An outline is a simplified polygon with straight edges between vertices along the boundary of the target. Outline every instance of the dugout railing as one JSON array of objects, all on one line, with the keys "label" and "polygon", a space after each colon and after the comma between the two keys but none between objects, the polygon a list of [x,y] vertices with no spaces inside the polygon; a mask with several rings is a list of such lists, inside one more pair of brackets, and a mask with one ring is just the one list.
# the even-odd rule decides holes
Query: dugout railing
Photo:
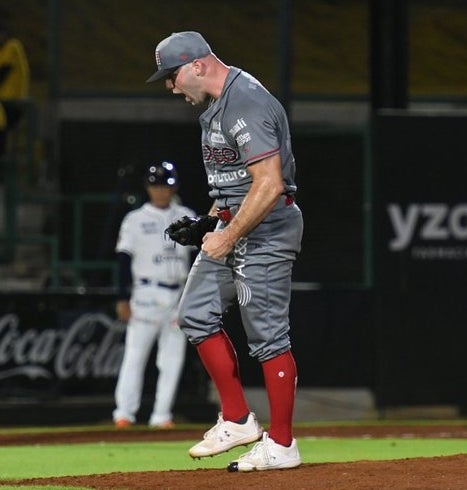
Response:
[{"label": "dugout railing", "polygon": [[[61,208],[66,204],[71,205],[73,219],[71,229],[71,248],[65,258],[61,252],[61,236],[59,228],[49,234],[44,233],[38,234],[27,234],[16,232],[10,236],[11,245],[13,249],[20,244],[43,244],[47,250],[45,252],[48,257],[48,269],[46,278],[44,282],[44,288],[51,289],[76,288],[78,292],[85,284],[83,276],[84,271],[108,271],[111,279],[108,287],[113,287],[116,281],[116,263],[112,260],[91,260],[83,257],[82,244],[82,237],[85,227],[83,220],[83,208],[87,205],[95,203],[111,203],[112,195],[101,193],[69,195],[40,194],[23,194],[19,193],[16,202],[17,206],[23,203],[34,203],[38,205],[51,205],[55,208],[56,219],[59,220]],[[17,210],[9,208],[8,212],[14,215]]]}]

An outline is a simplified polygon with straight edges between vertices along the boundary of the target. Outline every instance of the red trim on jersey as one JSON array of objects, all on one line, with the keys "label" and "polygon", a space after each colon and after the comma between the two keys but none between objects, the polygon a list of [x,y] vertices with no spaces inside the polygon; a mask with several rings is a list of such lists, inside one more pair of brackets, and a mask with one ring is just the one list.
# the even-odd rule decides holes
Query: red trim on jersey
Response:
[{"label": "red trim on jersey", "polygon": [[248,165],[264,159],[278,153],[280,149],[280,147],[278,147],[274,149],[264,153],[257,155],[254,156],[246,160],[245,159],[245,164]]}]

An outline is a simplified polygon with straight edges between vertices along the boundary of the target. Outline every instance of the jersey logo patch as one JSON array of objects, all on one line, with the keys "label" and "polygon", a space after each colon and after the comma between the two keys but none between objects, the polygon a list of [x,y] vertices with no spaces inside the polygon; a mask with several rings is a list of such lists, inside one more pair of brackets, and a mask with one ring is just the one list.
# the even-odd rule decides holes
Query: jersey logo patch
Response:
[{"label": "jersey logo patch", "polygon": [[230,129],[229,128],[229,132],[232,137],[242,129],[246,128],[248,126],[247,125],[243,118],[239,118],[241,119],[237,119],[237,121],[235,125]]},{"label": "jersey logo patch", "polygon": [[212,143],[217,144],[224,144],[225,142],[224,136],[220,133],[214,132],[210,134],[209,137]]},{"label": "jersey logo patch", "polygon": [[238,146],[242,146],[251,141],[251,136],[249,132],[248,132],[240,134],[236,137],[236,141]]},{"label": "jersey logo patch", "polygon": [[243,237],[237,241],[234,247],[233,260],[233,270],[236,276],[234,280],[235,287],[236,287],[238,302],[240,306],[245,306],[249,304],[252,298],[252,293],[250,287],[243,281],[247,278],[244,269],[246,262],[246,258],[248,241],[248,237]]},{"label": "jersey logo patch", "polygon": [[206,164],[213,163],[218,164],[233,163],[239,160],[239,154],[233,149],[229,147],[214,147],[207,145],[203,145],[202,151],[203,155],[203,159]]},{"label": "jersey logo patch", "polygon": [[143,234],[152,234],[159,233],[160,229],[159,225],[155,222],[142,222],[141,225],[142,230]]}]

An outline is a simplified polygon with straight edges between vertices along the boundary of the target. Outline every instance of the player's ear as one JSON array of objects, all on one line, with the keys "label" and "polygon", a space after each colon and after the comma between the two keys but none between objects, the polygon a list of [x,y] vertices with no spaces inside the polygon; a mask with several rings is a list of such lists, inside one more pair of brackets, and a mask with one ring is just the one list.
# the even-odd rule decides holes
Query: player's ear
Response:
[{"label": "player's ear", "polygon": [[193,70],[195,75],[198,76],[202,76],[205,74],[206,68],[205,64],[200,60],[199,59],[195,59],[192,63]]}]

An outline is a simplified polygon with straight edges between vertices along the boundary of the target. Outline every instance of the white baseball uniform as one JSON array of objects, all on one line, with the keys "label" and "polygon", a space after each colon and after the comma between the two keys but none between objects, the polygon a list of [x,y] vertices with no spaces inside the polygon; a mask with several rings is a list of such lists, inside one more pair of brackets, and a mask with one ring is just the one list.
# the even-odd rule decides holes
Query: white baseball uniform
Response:
[{"label": "white baseball uniform", "polygon": [[172,409],[185,358],[186,336],[179,328],[176,322],[178,304],[189,269],[191,249],[174,243],[166,237],[164,231],[171,223],[184,215],[195,216],[195,212],[173,201],[167,209],[157,208],[148,202],[138,209],[127,214],[122,223],[115,251],[127,254],[131,257],[132,288],[130,301],[131,317],[127,327],[124,355],[115,391],[116,407],[113,413],[114,420],[125,418],[132,422],[136,422],[136,414],[140,407],[146,365],[154,343],[157,341],[156,365],[158,369],[155,400],[149,424],[154,426],[172,419]]}]

